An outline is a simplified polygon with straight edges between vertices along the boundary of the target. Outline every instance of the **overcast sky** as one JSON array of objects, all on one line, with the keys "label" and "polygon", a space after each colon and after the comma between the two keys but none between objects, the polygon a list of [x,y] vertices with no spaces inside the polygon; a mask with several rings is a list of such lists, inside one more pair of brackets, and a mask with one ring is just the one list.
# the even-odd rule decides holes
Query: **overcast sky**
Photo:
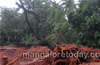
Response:
[{"label": "overcast sky", "polygon": [[0,0],[0,8],[1,6],[10,7],[8,8],[13,7],[17,7],[16,3],[15,5],[15,0]]},{"label": "overcast sky", "polygon": [[[16,7],[18,6],[14,3],[19,0],[0,0],[0,8],[1,6],[10,7],[8,8],[12,7]],[[56,0],[58,2],[61,0]],[[75,0],[76,3],[78,0]]]}]

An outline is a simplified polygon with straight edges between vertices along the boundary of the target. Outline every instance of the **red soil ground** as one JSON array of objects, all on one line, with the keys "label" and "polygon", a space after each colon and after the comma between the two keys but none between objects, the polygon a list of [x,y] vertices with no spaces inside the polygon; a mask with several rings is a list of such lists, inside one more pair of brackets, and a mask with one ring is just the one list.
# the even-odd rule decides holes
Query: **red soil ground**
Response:
[{"label": "red soil ground", "polygon": [[[0,65],[100,65],[100,49],[95,49],[91,48],[93,47],[89,48],[85,46],[77,46],[76,44],[72,44],[64,45],[66,44],[62,44],[58,46],[53,50],[50,50],[50,49],[44,46],[40,46],[34,47],[32,46],[31,48],[21,47],[12,47],[4,46],[0,46]],[[30,53],[35,53],[33,54],[37,53],[41,54],[41,57],[32,57],[32,54]],[[29,58],[27,54],[27,57],[23,57],[23,53],[29,53],[31,54]],[[55,52],[55,54],[60,53],[58,56],[54,55]],[[71,55],[71,57],[68,57],[70,54],[73,54],[73,56]],[[61,53],[62,55],[65,54],[64,58],[63,56],[62,58]],[[74,54],[77,53],[76,56]],[[86,55],[84,55],[84,54],[88,54]],[[45,55],[42,54],[44,53]],[[82,57],[82,53],[83,55]],[[47,53],[49,54],[46,54]]]}]

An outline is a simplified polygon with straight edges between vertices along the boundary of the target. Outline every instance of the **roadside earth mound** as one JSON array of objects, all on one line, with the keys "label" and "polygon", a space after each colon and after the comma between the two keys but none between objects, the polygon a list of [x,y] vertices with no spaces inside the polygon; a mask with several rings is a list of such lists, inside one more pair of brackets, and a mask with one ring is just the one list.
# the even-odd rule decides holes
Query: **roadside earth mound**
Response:
[{"label": "roadside earth mound", "polygon": [[95,49],[92,47],[90,48],[86,46],[79,46],[75,44],[71,44],[65,45],[66,44],[56,45],[55,43],[56,47],[54,50],[50,50],[50,49],[44,46],[38,46],[36,47],[32,46],[31,48],[21,47],[15,47],[1,46],[0,49],[0,65],[100,65],[100,49]]}]

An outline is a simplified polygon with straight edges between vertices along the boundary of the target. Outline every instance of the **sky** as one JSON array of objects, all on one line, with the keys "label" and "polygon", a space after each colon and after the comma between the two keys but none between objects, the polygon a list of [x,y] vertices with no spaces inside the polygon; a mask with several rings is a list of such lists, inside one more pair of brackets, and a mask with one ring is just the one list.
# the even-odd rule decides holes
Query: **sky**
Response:
[{"label": "sky", "polygon": [[16,3],[15,5],[16,0],[0,0],[0,7],[3,6],[10,8],[11,7],[17,7]]},{"label": "sky", "polygon": [[[11,7],[16,7],[18,6],[14,3],[19,0],[0,0],[0,7],[3,6],[10,8]],[[61,0],[56,0],[58,2]],[[75,0],[76,3],[78,0]]]}]

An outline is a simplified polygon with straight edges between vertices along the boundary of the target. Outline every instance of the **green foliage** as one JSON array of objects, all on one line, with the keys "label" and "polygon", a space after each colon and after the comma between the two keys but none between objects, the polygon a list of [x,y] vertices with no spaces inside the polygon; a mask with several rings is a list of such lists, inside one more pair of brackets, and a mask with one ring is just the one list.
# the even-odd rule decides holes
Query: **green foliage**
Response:
[{"label": "green foliage", "polygon": [[12,44],[7,45],[10,47],[11,47],[15,46]]},{"label": "green foliage", "polygon": [[26,38],[22,38],[22,41],[20,42],[25,43],[31,44],[34,43],[34,36],[33,38],[32,34],[28,34],[30,35],[26,35]]},{"label": "green foliage", "polygon": [[[100,45],[99,45],[100,31],[99,30],[100,30],[100,27],[99,27],[100,26],[100,21],[99,20],[100,19],[100,16],[97,13],[95,13],[90,18],[86,19],[87,22],[86,22],[86,28],[85,29],[86,31],[84,31],[85,33],[84,32],[82,36],[84,37],[84,36],[87,36],[86,38],[87,38],[92,41],[91,42],[88,42],[88,40],[84,41],[90,43],[88,44],[89,46],[97,47],[98,48]],[[88,35],[90,35],[88,36]],[[91,42],[93,42],[91,43]],[[86,33],[87,32],[87,33]],[[90,37],[89,36],[90,36]]]},{"label": "green foliage", "polygon": [[[67,0],[62,3],[63,4],[52,3],[51,1],[47,0],[36,0],[34,5],[34,10],[38,15],[40,21],[38,23],[38,28],[37,35],[42,39],[47,38],[51,38],[47,41],[50,42],[52,46],[54,44],[52,43],[57,43],[58,41],[55,35],[56,35],[57,32],[62,34],[62,37],[69,43],[77,43],[79,45],[86,45],[90,47],[93,46],[95,48],[99,48],[100,46],[100,4],[100,0],[79,0],[78,7],[77,9],[76,6],[74,2],[74,0]],[[6,8],[2,7],[1,10],[0,31],[0,43],[8,43],[8,38],[10,38],[10,43],[16,42],[29,43],[36,43],[34,39],[34,37],[31,33],[30,29],[26,22],[25,17],[23,12],[21,13],[19,13],[19,8]],[[34,16],[33,15],[28,13],[28,18],[29,22],[31,25],[34,30],[35,21],[36,21]],[[24,5],[28,10],[27,4],[30,4],[31,7],[33,5],[32,0],[24,0]],[[7,44],[11,46],[13,45],[11,44]],[[41,41],[40,39],[39,41]],[[47,46],[49,46],[48,44]],[[15,36],[17,37],[14,37]]]},{"label": "green foliage", "polygon": [[[75,7],[74,2],[73,0],[69,0],[65,2],[62,4],[52,3],[51,1],[47,0],[36,0],[34,6],[34,11],[38,14],[40,22],[39,20],[38,24],[38,28],[37,35],[41,37],[42,38],[48,37],[52,37],[52,39],[54,42],[58,42],[57,41],[55,36],[56,32],[64,34],[62,36],[70,43],[77,42],[75,41],[76,39],[76,32],[72,27],[72,26],[68,21],[66,18],[67,18],[67,14],[71,11],[74,11]],[[1,18],[0,23],[1,29],[2,29],[7,33],[5,33],[2,31],[0,31],[0,32],[2,39],[1,38],[0,41],[2,40],[2,43],[6,43],[8,41],[8,37],[10,37],[10,38],[9,42],[13,43],[14,42],[31,43],[35,43],[34,40],[34,36],[32,36],[31,32],[26,22],[24,13],[19,13],[20,8],[7,8],[2,7],[1,10]],[[28,13],[28,18],[29,22],[31,25],[34,30],[35,17],[31,14]],[[32,0],[24,0],[24,4],[23,5],[28,9],[31,9],[29,8],[28,8],[28,4],[30,4],[30,6],[33,6]],[[13,37],[16,36],[16,38]],[[74,33],[75,31],[75,35]]]},{"label": "green foliage", "polygon": [[99,6],[100,8],[99,0],[94,0],[90,1],[92,0],[88,0],[82,1],[84,0],[79,0],[80,4],[79,3],[79,8],[75,11],[77,12],[70,12],[68,16],[69,21],[73,26],[73,28],[77,30],[78,35],[77,39],[78,37],[77,42],[77,44],[87,45],[87,46],[91,47],[91,46],[95,48],[99,48],[100,44],[99,45],[100,31],[100,15]]}]

